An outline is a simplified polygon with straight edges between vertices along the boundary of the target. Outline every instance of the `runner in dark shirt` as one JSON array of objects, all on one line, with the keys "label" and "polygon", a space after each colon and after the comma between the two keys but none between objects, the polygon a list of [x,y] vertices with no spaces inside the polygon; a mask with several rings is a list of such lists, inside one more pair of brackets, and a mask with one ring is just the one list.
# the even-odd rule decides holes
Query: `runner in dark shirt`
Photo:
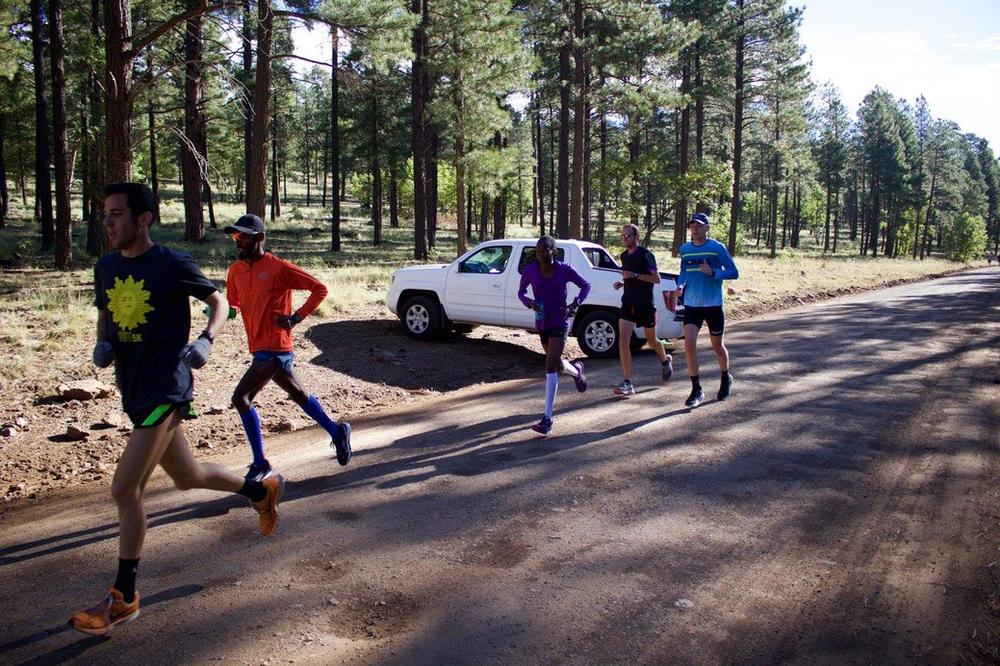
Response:
[{"label": "runner in dark shirt", "polygon": [[[285,484],[279,475],[260,482],[245,479],[217,465],[198,463],[192,455],[179,423],[193,415],[191,404],[193,388],[191,368],[200,368],[207,362],[213,340],[229,315],[225,300],[189,256],[152,243],[148,230],[158,217],[158,201],[147,186],[135,183],[113,183],[105,187],[104,224],[113,252],[100,259],[95,268],[95,303],[98,308],[97,343],[92,354],[95,365],[104,369],[113,363],[124,406],[134,426],[114,474],[111,490],[119,512],[119,569],[114,585],[101,603],[71,615],[69,625],[86,634],[103,634],[138,617],[140,597],[134,586],[146,530],[144,488],[156,466],[160,465],[179,489],[206,488],[245,495],[258,511],[260,532],[271,535],[278,522],[277,506]],[[191,295],[209,304],[209,325],[194,342],[188,343]]]},{"label": "runner in dark shirt", "polygon": [[623,381],[613,389],[615,395],[634,395],[634,387],[631,381],[632,358],[630,344],[635,327],[642,327],[648,344],[657,354],[661,363],[661,377],[665,383],[673,374],[672,356],[668,354],[656,334],[657,313],[653,297],[653,285],[661,282],[655,257],[649,250],[638,245],[638,227],[632,223],[622,227],[621,234],[626,250],[621,254],[622,280],[613,285],[616,290],[624,287],[619,324],[619,353],[623,374]]}]

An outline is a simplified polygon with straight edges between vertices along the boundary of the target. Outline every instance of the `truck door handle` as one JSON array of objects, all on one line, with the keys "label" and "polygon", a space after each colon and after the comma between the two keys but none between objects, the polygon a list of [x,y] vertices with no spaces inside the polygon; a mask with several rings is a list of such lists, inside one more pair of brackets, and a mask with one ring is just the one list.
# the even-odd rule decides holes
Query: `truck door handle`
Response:
[{"label": "truck door handle", "polygon": [[499,284],[494,284],[491,286],[495,289],[499,290],[501,289],[501,285]]}]

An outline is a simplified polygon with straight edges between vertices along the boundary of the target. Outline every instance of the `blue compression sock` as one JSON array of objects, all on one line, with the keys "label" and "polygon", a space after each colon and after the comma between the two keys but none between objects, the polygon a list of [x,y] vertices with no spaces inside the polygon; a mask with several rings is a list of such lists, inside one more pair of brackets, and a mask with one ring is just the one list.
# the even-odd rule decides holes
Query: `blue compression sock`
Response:
[{"label": "blue compression sock", "polygon": [[340,426],[329,418],[318,401],[314,396],[310,395],[309,402],[301,406],[305,413],[325,429],[332,439],[340,436]]},{"label": "blue compression sock", "polygon": [[255,408],[251,407],[249,411],[245,413],[241,413],[240,417],[253,453],[253,461],[255,465],[263,465],[266,461],[263,451],[262,432],[259,418]]}]

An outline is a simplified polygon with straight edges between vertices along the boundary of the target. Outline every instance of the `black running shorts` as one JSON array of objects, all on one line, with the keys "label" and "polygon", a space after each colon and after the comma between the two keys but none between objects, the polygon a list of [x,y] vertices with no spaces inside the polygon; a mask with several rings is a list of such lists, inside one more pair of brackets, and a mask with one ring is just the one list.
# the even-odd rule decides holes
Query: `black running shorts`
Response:
[{"label": "black running shorts", "polygon": [[699,307],[687,306],[684,309],[683,322],[685,326],[689,325],[693,325],[700,329],[703,323],[707,323],[710,335],[719,336],[723,335],[725,327],[725,318],[722,306]]},{"label": "black running shorts", "polygon": [[623,302],[620,311],[620,318],[634,323],[639,327],[656,329],[657,313],[655,307],[651,304],[639,306],[634,305]]},{"label": "black running shorts", "polygon": [[561,338],[565,340],[567,336],[568,330],[566,327],[560,327],[556,328],[551,328],[540,330],[538,332],[541,342],[544,346],[552,338]]},{"label": "black running shorts", "polygon": [[135,429],[155,427],[161,424],[167,419],[175,408],[179,411],[183,419],[193,419],[197,417],[190,401],[181,403],[164,403],[149,409],[135,412],[129,412],[128,415]]}]

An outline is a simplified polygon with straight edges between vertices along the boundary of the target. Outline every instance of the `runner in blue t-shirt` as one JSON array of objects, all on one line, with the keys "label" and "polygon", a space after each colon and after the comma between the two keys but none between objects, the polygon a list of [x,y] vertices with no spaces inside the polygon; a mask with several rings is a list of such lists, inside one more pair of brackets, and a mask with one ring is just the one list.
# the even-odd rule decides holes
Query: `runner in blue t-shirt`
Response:
[{"label": "runner in blue t-shirt", "polygon": [[[555,260],[556,246],[555,240],[549,236],[542,236],[536,244],[537,261],[527,264],[523,270],[519,286],[518,297],[525,306],[535,311],[535,323],[546,357],[546,397],[545,412],[541,420],[531,429],[546,436],[551,433],[554,401],[558,386],[558,373],[560,369],[574,379],[578,391],[583,392],[587,387],[583,362],[571,363],[562,356],[569,327],[569,320],[589,294],[591,287],[590,283],[568,264]],[[581,288],[578,296],[567,306],[567,285],[571,282]],[[530,285],[534,299],[529,299],[526,292]]]},{"label": "runner in blue t-shirt", "polygon": [[697,353],[697,337],[702,324],[707,322],[712,346],[717,358],[721,373],[721,381],[717,399],[724,400],[730,396],[733,377],[729,372],[729,355],[723,340],[725,321],[723,309],[722,281],[726,279],[737,279],[739,274],[735,264],[726,247],[717,241],[709,239],[710,222],[708,216],[703,213],[696,213],[688,223],[692,241],[682,245],[679,251],[681,261],[676,296],[684,295],[684,329],[685,351],[688,371],[692,384],[692,391],[685,403],[689,407],[694,407],[701,403],[705,397],[700,383]]}]

